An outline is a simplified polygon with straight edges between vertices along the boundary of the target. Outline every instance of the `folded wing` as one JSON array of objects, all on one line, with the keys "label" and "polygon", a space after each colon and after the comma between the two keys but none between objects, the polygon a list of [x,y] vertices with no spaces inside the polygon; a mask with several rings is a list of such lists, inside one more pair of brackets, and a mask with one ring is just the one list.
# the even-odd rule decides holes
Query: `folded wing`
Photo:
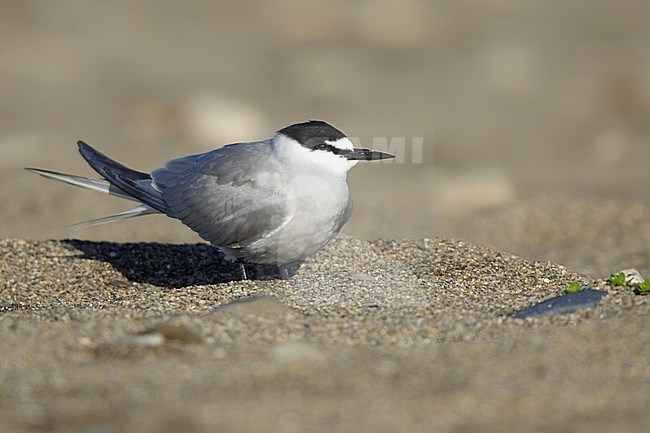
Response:
[{"label": "folded wing", "polygon": [[167,215],[179,219],[203,238],[216,246],[235,248],[245,247],[275,232],[290,220],[291,213],[287,206],[285,194],[278,186],[283,184],[275,179],[282,171],[275,168],[268,146],[257,143],[242,143],[224,147],[208,153],[169,161],[165,166],[151,173],[155,189],[160,191]]}]

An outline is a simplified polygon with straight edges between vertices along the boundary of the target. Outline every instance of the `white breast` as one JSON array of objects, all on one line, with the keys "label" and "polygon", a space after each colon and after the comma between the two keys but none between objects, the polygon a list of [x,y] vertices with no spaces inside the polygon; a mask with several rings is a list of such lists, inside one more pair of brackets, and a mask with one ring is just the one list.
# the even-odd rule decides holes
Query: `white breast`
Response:
[{"label": "white breast", "polygon": [[355,163],[325,152],[312,151],[301,146],[291,139],[287,139],[277,144],[275,156],[278,160],[278,166],[282,168],[281,178],[282,188],[286,194],[288,217],[286,224],[266,238],[257,242],[245,251],[250,260],[262,263],[288,263],[304,259],[318,251],[334,237],[349,218],[353,209],[346,178],[347,172]]}]

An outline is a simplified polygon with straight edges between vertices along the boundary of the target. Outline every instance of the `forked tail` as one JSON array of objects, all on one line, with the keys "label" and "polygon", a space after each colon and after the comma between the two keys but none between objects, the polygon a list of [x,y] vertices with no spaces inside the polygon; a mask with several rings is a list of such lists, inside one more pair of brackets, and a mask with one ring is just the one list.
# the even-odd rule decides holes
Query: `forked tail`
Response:
[{"label": "forked tail", "polygon": [[79,152],[94,170],[101,174],[104,179],[97,179],[33,168],[26,168],[26,170],[49,179],[98,192],[141,203],[139,206],[127,211],[75,224],[70,227],[87,227],[107,223],[115,222],[143,215],[165,212],[165,205],[160,192],[155,187],[149,174],[135,171],[109,158],[100,152],[83,142],[79,141]]}]

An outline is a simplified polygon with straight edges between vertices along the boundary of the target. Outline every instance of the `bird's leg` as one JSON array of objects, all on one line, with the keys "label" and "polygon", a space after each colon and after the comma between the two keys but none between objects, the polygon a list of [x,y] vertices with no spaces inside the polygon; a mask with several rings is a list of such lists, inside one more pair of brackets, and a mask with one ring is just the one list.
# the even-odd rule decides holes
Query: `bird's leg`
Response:
[{"label": "bird's leg", "polygon": [[279,265],[278,268],[280,276],[281,279],[285,280],[289,280],[291,277],[289,271],[285,265]]},{"label": "bird's leg", "polygon": [[242,280],[248,280],[248,277],[244,261],[240,259],[236,261],[238,263],[242,278]]},{"label": "bird's leg", "polygon": [[295,276],[304,261],[296,261],[291,263],[281,264],[277,265],[278,275],[281,279],[286,280],[290,280],[294,276]]}]

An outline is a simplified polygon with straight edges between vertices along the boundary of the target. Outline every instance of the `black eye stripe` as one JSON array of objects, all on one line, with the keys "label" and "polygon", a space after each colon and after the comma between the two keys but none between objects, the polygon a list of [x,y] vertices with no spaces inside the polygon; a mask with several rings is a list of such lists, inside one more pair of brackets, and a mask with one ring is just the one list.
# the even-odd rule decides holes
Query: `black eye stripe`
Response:
[{"label": "black eye stripe", "polygon": [[341,154],[349,153],[350,151],[346,149],[342,149],[332,145],[330,144],[322,143],[313,147],[313,150],[323,150],[331,152],[336,155]]}]

